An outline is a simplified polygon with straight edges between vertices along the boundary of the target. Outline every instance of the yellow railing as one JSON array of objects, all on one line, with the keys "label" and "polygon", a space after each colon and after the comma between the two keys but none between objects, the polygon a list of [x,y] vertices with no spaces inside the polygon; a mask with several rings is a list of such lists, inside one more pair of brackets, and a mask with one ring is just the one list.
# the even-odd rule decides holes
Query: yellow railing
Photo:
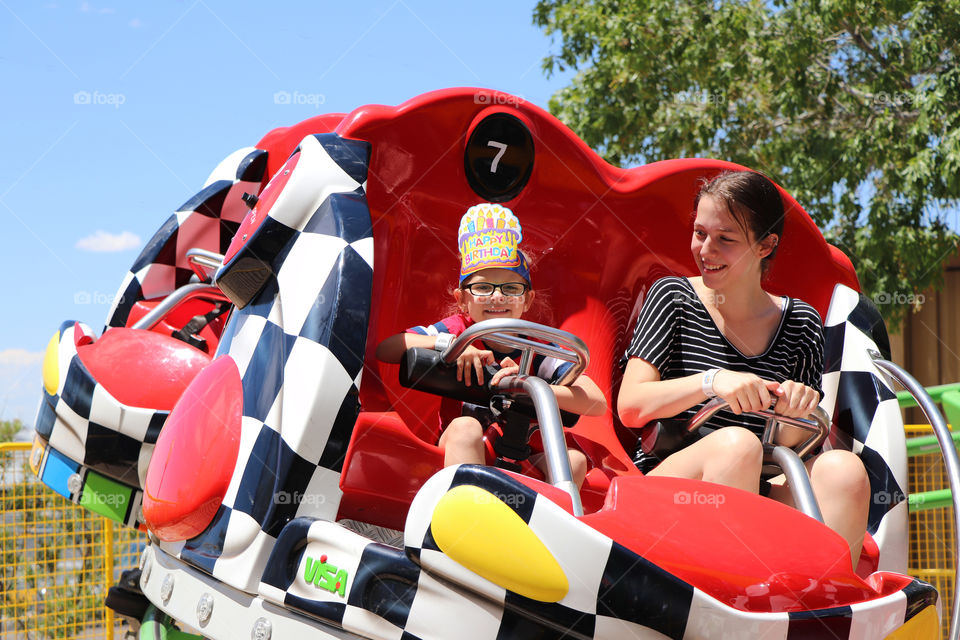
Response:
[{"label": "yellow railing", "polygon": [[[118,525],[68,501],[39,482],[28,467],[30,445],[25,443],[0,443],[0,560],[0,639],[113,638],[119,629],[111,611],[102,606],[108,587],[117,583],[122,571],[136,566],[146,535]],[[956,584],[953,568],[955,553],[952,511],[948,508],[912,512],[910,516],[910,543],[909,570],[912,575],[932,584],[938,589],[944,606],[943,621],[949,621],[951,600]],[[914,493],[948,487],[939,453],[909,458],[909,492]],[[931,434],[929,425],[907,426],[907,438]]]},{"label": "yellow railing", "polygon": [[[909,517],[910,542],[908,568],[910,574],[937,587],[943,607],[942,620],[942,637],[946,638],[952,610],[952,600],[956,584],[954,572],[954,560],[956,556],[954,515],[951,507],[935,509],[912,511]],[[941,454],[939,449],[932,453],[909,458],[908,469],[908,490],[911,494],[942,489],[949,487]],[[907,438],[932,435],[931,425],[909,425],[905,427]]]},{"label": "yellow railing", "polygon": [[146,538],[145,534],[123,527],[68,501],[39,482],[29,466],[30,443],[0,443],[0,566],[0,638],[37,640],[72,638],[119,638],[119,622],[103,604],[108,588],[117,583],[123,570],[135,567]]}]

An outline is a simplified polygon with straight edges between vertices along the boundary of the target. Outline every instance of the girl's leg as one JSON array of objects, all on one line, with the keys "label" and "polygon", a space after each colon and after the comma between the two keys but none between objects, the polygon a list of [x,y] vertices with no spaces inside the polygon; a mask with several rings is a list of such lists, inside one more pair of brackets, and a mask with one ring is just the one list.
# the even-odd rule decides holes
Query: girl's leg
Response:
[{"label": "girl's leg", "polygon": [[458,417],[450,422],[441,435],[438,445],[444,450],[444,467],[458,464],[485,464],[485,451],[483,443],[483,429],[479,421],[471,417]]},{"label": "girl's leg", "polygon": [[588,464],[587,459],[584,453],[575,449],[568,449],[567,452],[570,463],[572,479],[578,489],[582,487],[588,468]]},{"label": "girl's leg", "polygon": [[[578,489],[582,487],[588,468],[588,464],[587,459],[584,453],[575,449],[568,449],[567,451],[570,464],[571,474],[572,478]],[[545,454],[541,453],[537,453],[530,456],[529,461],[547,478],[548,474]]]},{"label": "girl's leg", "polygon": [[700,440],[669,456],[647,475],[680,477],[707,481],[742,489],[754,493],[758,492],[763,453],[760,440],[753,432],[741,427],[725,427],[710,434]]},{"label": "girl's leg", "polygon": [[[811,479],[811,484],[826,525],[842,536],[849,546],[853,568],[858,564],[867,523],[870,497],[869,478],[860,458],[852,452],[843,450],[832,450],[820,454],[807,462],[806,466]],[[793,499],[788,487],[773,485],[769,497],[794,507]]]}]

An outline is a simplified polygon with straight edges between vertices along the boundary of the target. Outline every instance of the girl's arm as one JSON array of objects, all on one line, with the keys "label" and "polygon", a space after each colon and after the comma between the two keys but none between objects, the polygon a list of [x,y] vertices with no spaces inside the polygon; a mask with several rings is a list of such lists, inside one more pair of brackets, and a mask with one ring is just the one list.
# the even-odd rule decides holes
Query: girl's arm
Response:
[{"label": "girl's arm", "polygon": [[396,364],[400,362],[405,351],[410,348],[417,347],[432,349],[436,345],[437,336],[408,333],[404,332],[388,337],[379,344],[376,349],[376,356],[378,360],[388,363]]},{"label": "girl's arm", "polygon": [[[555,385],[549,385],[557,399],[558,407],[562,410],[580,415],[599,416],[605,413],[607,406],[606,399],[603,393],[593,380],[582,374],[569,386]],[[491,378],[491,385],[495,385],[503,378],[510,375],[516,375],[519,371],[519,366],[508,356],[501,361],[501,369]]]},{"label": "girl's arm", "polygon": [[570,386],[551,385],[560,409],[566,411],[580,415],[593,416],[600,416],[606,412],[607,404],[605,396],[595,382],[586,375],[581,374]]},{"label": "girl's arm", "polygon": [[653,420],[672,417],[696,404],[704,401],[706,397],[702,390],[703,373],[665,381],[661,380],[659,372],[652,364],[640,358],[633,357],[628,359],[617,400],[617,409],[621,422],[628,427],[641,427]]},{"label": "girl's arm", "polygon": [[[618,397],[618,414],[624,425],[630,427],[642,427],[652,420],[672,417],[708,399],[702,388],[705,371],[685,377],[661,381],[659,372],[652,364],[640,358],[632,358],[628,361]],[[713,392],[730,404],[730,410],[736,414],[764,409],[770,405],[774,396],[782,394],[779,383],[763,379],[753,374],[721,369],[713,380]]]}]

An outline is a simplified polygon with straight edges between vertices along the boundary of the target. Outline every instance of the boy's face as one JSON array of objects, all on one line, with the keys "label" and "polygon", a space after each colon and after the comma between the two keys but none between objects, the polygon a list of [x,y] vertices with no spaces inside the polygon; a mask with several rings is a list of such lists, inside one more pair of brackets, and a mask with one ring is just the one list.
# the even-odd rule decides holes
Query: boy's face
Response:
[{"label": "boy's face", "polygon": [[505,296],[501,289],[497,288],[491,295],[485,296],[476,295],[462,287],[481,282],[497,285],[509,283],[526,283],[523,278],[514,272],[504,268],[491,268],[482,270],[470,275],[455,292],[455,296],[458,306],[462,312],[468,315],[476,322],[499,318],[521,318],[522,314],[528,310],[534,298],[534,291],[528,288],[524,294],[519,296]]}]

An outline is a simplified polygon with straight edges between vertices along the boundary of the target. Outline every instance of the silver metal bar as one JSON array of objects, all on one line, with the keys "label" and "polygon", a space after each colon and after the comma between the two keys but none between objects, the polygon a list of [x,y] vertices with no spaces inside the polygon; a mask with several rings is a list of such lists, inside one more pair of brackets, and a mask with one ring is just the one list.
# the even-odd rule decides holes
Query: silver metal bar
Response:
[{"label": "silver metal bar", "polygon": [[543,443],[545,458],[547,465],[547,479],[550,484],[563,490],[571,496],[573,514],[580,517],[584,514],[578,487],[573,481],[559,409],[555,395],[547,382],[535,376],[507,376],[497,386],[497,390],[509,393],[525,393],[531,398],[536,412]]},{"label": "silver metal bar", "polygon": [[208,297],[223,301],[226,297],[219,288],[206,283],[189,283],[179,288],[170,294],[134,324],[131,328],[149,330],[158,324],[167,313],[181,303],[189,299],[201,297]]},{"label": "silver metal bar", "polygon": [[[879,353],[870,351],[874,364],[893,378],[911,393],[929,421],[938,440],[944,462],[945,469],[951,490],[954,515],[954,525],[957,538],[954,542],[955,548],[960,547],[960,458],[953,444],[952,435],[943,416],[938,409],[936,404],[920,383],[910,374],[900,366],[881,357]],[[949,638],[953,640],[960,638],[960,590],[954,589]],[[954,563],[955,579],[960,575],[960,555],[955,555]]]},{"label": "silver metal bar", "polygon": [[[477,323],[467,329],[455,339],[442,355],[444,362],[453,363],[462,352],[475,340],[488,337],[492,342],[523,349],[530,349],[539,353],[575,363],[557,384],[569,385],[585,370],[589,363],[589,351],[585,343],[578,337],[568,332],[531,322],[518,319],[496,319]],[[552,341],[556,346],[530,340],[526,337]]]},{"label": "silver metal bar", "polygon": [[816,499],[807,470],[799,455],[791,448],[782,445],[772,447],[772,457],[783,472],[790,488],[797,509],[822,523],[824,522],[823,517]]},{"label": "silver metal bar", "polygon": [[[222,266],[224,256],[218,253],[199,248],[190,248],[185,254],[191,268],[202,282],[210,282],[213,274]],[[206,267],[212,270],[209,274],[197,267]]]},{"label": "silver metal bar", "polygon": [[[761,439],[764,444],[776,445],[777,423],[787,425],[797,428],[812,434],[805,442],[795,448],[797,454],[802,458],[823,442],[828,434],[831,422],[829,417],[822,408],[818,407],[806,418],[798,418],[783,416],[770,409],[765,409],[749,413],[767,418],[767,426]],[[697,430],[718,411],[728,406],[727,402],[718,397],[712,399],[705,403],[689,421],[685,427],[688,432]]]}]

